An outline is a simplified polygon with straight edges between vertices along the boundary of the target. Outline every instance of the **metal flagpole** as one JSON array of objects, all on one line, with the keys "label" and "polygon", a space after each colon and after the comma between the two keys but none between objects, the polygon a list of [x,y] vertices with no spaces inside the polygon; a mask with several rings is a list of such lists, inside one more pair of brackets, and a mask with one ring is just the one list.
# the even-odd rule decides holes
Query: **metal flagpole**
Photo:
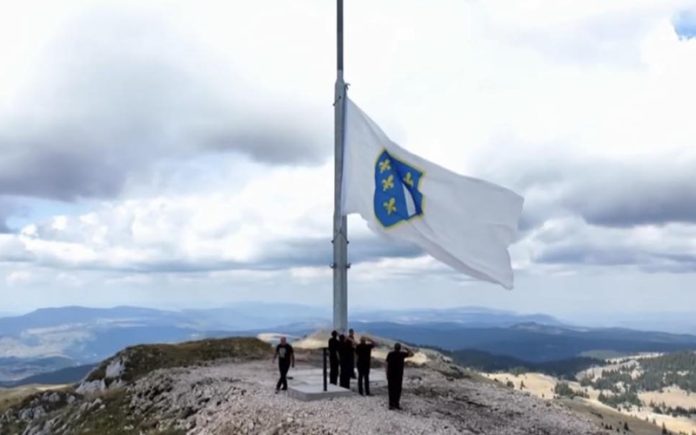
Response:
[{"label": "metal flagpole", "polygon": [[334,200],[333,234],[333,323],[336,330],[343,332],[347,331],[347,270],[349,266],[347,262],[347,226],[346,217],[341,214],[341,197],[343,166],[344,132],[346,85],[343,78],[343,0],[337,0],[337,77],[335,85],[335,99],[334,103],[335,117],[335,167]]}]

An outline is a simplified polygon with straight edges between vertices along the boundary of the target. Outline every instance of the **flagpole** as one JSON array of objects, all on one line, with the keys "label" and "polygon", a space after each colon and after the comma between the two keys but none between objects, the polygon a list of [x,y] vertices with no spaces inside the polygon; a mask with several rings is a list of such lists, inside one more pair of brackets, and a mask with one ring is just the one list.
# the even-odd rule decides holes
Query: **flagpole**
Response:
[{"label": "flagpole", "polygon": [[337,0],[337,76],[335,86],[334,114],[335,136],[335,168],[334,191],[333,242],[333,328],[344,333],[347,329],[347,271],[349,266],[347,262],[347,222],[341,211],[341,198],[343,167],[344,134],[346,87],[343,77],[343,0]]}]

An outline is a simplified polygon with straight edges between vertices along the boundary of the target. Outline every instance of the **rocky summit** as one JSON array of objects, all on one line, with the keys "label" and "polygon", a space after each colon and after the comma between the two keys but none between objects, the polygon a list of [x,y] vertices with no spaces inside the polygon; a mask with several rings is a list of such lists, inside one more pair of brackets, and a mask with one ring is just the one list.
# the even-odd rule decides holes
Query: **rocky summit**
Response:
[{"label": "rocky summit", "polygon": [[[271,362],[272,346],[254,338],[229,338],[184,343],[176,345],[146,345],[127,348],[102,363],[79,384],[52,391],[34,393],[0,409],[0,434],[142,434],[155,433],[178,434],[374,434],[601,434],[604,430],[589,419],[559,404],[542,400],[504,386],[454,365],[447,357],[432,351],[426,352],[419,365],[409,364],[406,369],[401,411],[388,411],[386,391],[378,389],[369,397],[355,396],[308,402],[297,401],[283,393],[275,395],[274,388],[277,377],[277,366]],[[320,351],[297,348],[297,368],[319,367]],[[383,370],[376,360],[374,370]]]}]

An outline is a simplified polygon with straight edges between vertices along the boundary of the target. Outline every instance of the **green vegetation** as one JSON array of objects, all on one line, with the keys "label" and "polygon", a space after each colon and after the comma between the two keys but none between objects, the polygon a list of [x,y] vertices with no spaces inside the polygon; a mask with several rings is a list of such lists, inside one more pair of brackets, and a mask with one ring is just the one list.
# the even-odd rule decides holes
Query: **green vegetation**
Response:
[{"label": "green vegetation", "polygon": [[[675,385],[688,392],[696,392],[696,352],[678,352],[651,358],[641,359],[638,363],[628,364],[613,370],[604,370],[600,377],[592,378],[586,377],[580,380],[582,387],[591,386],[603,393],[599,395],[599,400],[608,405],[616,407],[623,405],[631,405],[642,406],[637,394],[640,391],[660,391],[664,388]],[[676,415],[690,415],[692,410],[682,409],[660,409],[660,413]],[[652,405],[653,409],[658,413],[658,407]]]},{"label": "green vegetation", "polygon": [[696,392],[696,353],[692,352],[678,352],[657,357],[641,360],[640,364],[643,371],[642,375],[634,382],[643,390],[648,391],[655,391],[675,384],[685,391]]},{"label": "green vegetation", "polygon": [[[130,413],[130,398],[124,389],[118,389],[106,393],[100,397],[99,405],[95,406],[88,412],[79,413],[78,419],[70,422],[71,427],[80,428],[80,433],[99,435],[104,434],[125,435],[145,433],[153,433],[171,435],[183,435],[187,431],[180,429],[157,427],[160,422],[156,415],[139,414]],[[63,414],[65,420],[69,420],[71,415],[77,412],[77,406],[73,406]]]},{"label": "green vegetation", "polygon": [[574,397],[583,397],[587,398],[589,396],[582,391],[578,391],[571,388],[568,383],[564,382],[558,382],[554,388],[554,393],[558,396],[563,397],[567,397],[572,399]]},{"label": "green vegetation", "polygon": [[[130,435],[153,433],[173,435],[185,434],[186,430],[162,426],[161,416],[155,412],[133,413],[130,408],[130,398],[126,389],[121,388],[105,392],[96,399],[87,402],[79,401],[69,403],[64,399],[68,396],[61,395],[61,400],[54,402],[41,399],[40,404],[48,413],[32,424],[35,427],[50,419],[54,420],[54,428],[58,428],[65,424],[74,431],[84,434],[103,435],[101,434]],[[0,423],[0,434],[10,434],[21,433],[26,429],[27,423],[23,420],[15,417]],[[26,399],[22,406],[15,409],[28,409],[37,401],[38,395]]]},{"label": "green vegetation", "polygon": [[122,357],[125,362],[124,371],[121,376],[122,381],[131,382],[157,369],[188,366],[224,358],[231,358],[243,360],[257,359],[269,356],[271,348],[268,344],[255,338],[235,337],[222,339],[211,339],[173,344],[140,345],[126,348],[115,356],[103,362],[88,376],[87,381],[104,379],[107,367],[115,358]]},{"label": "green vegetation", "polygon": [[75,396],[72,387],[66,387],[49,391],[37,392],[21,396],[21,398],[13,404],[0,412],[0,434],[11,434],[22,433],[27,425],[26,421],[18,417],[17,412],[23,409],[30,409],[40,404],[42,413],[50,414],[65,407],[69,402],[71,396]]},{"label": "green vegetation", "polygon": [[627,365],[614,370],[607,370],[603,371],[601,376],[593,379],[587,378],[583,378],[580,382],[582,386],[591,386],[600,391],[598,398],[599,401],[607,405],[615,408],[637,406],[642,406],[642,403],[638,396],[638,387],[635,382],[635,380],[631,375],[635,368],[635,365]]},{"label": "green vegetation", "polygon": [[35,394],[39,390],[31,387],[18,387],[16,388],[9,388],[11,389],[0,388],[0,414],[11,407],[21,403],[25,397]]},{"label": "green vegetation", "polygon": [[[585,380],[580,383],[584,386],[591,385],[596,389],[601,390],[608,390],[616,394],[622,393],[625,389],[624,386],[634,386],[634,380],[625,368],[617,370],[607,370],[603,371],[602,376],[589,383]],[[631,368],[628,370],[632,371],[634,369]]]},{"label": "green vegetation", "polygon": [[658,404],[651,402],[649,405],[653,412],[666,415],[670,415],[674,417],[688,417],[686,418],[696,417],[696,407],[685,408],[680,406],[672,407],[668,406],[664,403]]},{"label": "green vegetation", "polygon": [[607,405],[615,408],[619,408],[622,406],[630,407],[631,406],[641,406],[642,404],[638,396],[636,391],[632,390],[626,391],[614,394],[605,394],[601,391],[598,397],[599,401]]},{"label": "green vegetation", "polygon": [[624,357],[632,355],[631,353],[615,351],[616,350],[592,350],[590,351],[585,351],[580,353],[579,356],[583,357],[587,357],[596,359],[605,360]]},{"label": "green vegetation", "polygon": [[[696,352],[679,352],[651,358],[645,358],[635,362],[630,362],[616,369],[603,371],[601,376],[580,378],[580,384],[584,387],[591,386],[600,391],[599,401],[615,408],[645,405],[639,400],[638,391],[660,391],[664,388],[675,385],[688,392],[696,392]],[[696,408],[687,409],[680,407],[668,407],[651,403],[652,410],[657,413],[676,416],[687,416],[696,415]]]}]

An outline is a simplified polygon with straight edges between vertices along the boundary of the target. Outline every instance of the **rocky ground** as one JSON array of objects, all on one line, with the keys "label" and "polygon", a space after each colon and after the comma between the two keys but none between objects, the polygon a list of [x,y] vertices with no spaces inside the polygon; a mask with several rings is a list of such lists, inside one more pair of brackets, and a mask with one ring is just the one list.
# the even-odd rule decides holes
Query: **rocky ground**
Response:
[{"label": "rocky ground", "polygon": [[[11,433],[16,429],[28,434],[87,433],[156,433],[225,434],[248,433],[281,434],[387,434],[599,434],[603,431],[585,418],[559,405],[538,399],[466,373],[442,361],[421,367],[407,367],[401,411],[388,411],[386,391],[375,391],[372,397],[358,396],[311,402],[300,402],[282,393],[274,394],[277,370],[268,357],[260,359],[218,359],[188,366],[157,369],[134,377],[128,373],[128,362],[124,358],[111,361],[101,373],[111,379],[93,379],[76,390],[44,393],[0,415],[0,433]],[[317,358],[310,353],[300,356],[298,366],[310,366]]]},{"label": "rocky ground", "polygon": [[207,374],[195,371],[185,374],[195,379],[201,376],[219,376],[223,373],[231,373],[234,379],[238,379],[237,388],[226,395],[228,399],[219,404],[214,403],[205,411],[196,415],[194,433],[302,433],[403,434],[557,434],[564,433],[583,434],[600,433],[590,423],[566,410],[495,385],[467,379],[457,379],[425,368],[413,368],[407,371],[401,411],[388,411],[386,391],[378,391],[371,397],[358,396],[307,403],[297,401],[282,394],[273,394],[274,372],[271,367],[260,367],[256,364],[232,367],[226,366],[211,368]]}]

